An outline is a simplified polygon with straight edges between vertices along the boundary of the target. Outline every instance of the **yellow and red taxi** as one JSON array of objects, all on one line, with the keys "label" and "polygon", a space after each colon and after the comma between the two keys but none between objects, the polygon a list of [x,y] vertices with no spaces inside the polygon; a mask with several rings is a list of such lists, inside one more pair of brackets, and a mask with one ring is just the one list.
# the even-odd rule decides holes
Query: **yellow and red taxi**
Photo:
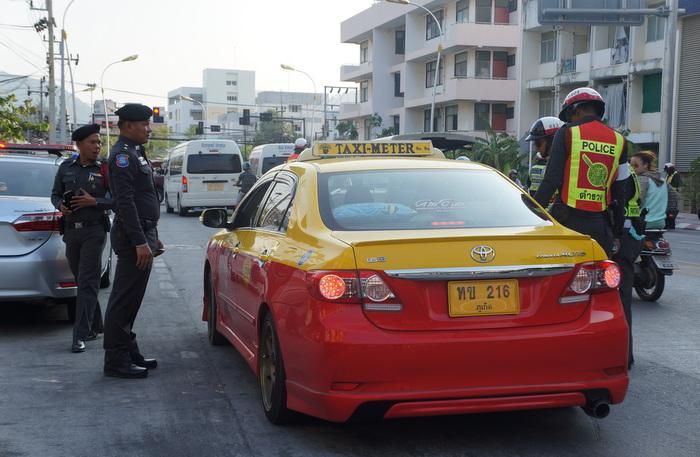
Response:
[{"label": "yellow and red taxi", "polygon": [[318,143],[301,154],[298,160],[276,167],[259,180],[228,221],[225,210],[208,210],[200,217],[206,226],[224,228],[209,241],[204,270],[204,313],[211,344],[232,343],[258,376],[264,412],[274,424],[289,421],[296,411],[336,422],[366,416],[390,418],[578,406],[597,418],[606,416],[610,405],[623,402],[628,386],[627,358],[628,332],[617,290],[621,272],[593,239],[564,228],[502,174],[482,164],[447,160],[430,142]]}]

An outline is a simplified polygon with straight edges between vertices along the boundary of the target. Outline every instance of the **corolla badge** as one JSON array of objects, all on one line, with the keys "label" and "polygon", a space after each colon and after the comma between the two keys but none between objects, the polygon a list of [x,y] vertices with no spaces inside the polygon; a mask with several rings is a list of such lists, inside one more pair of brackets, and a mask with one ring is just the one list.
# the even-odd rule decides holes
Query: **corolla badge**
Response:
[{"label": "corolla badge", "polygon": [[482,263],[487,263],[493,261],[495,258],[495,251],[492,247],[485,245],[475,246],[471,251],[471,258],[477,262]]}]

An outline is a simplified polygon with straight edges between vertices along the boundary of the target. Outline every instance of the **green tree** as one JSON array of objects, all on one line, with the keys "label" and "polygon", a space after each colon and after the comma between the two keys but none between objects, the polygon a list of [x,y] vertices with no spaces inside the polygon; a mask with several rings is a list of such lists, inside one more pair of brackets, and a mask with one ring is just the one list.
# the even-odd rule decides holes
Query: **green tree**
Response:
[{"label": "green tree", "polygon": [[527,154],[521,153],[519,144],[515,138],[504,133],[495,133],[490,126],[486,130],[486,139],[477,139],[468,155],[471,160],[483,163],[506,173],[513,169],[520,171],[521,165]]},{"label": "green tree", "polygon": [[286,121],[281,121],[279,113],[270,110],[273,116],[272,121],[259,122],[257,128],[254,139],[254,144],[256,145],[274,143],[290,143],[294,141],[296,136],[292,124]]},{"label": "green tree", "polygon": [[695,213],[700,209],[700,157],[696,157],[691,163],[690,168],[690,172],[688,176],[684,192],[687,192],[687,196],[689,199],[691,207],[691,211]]},{"label": "green tree", "polygon": [[197,135],[196,131],[198,126],[194,125],[190,125],[187,129],[183,134],[186,138],[191,139],[195,138]]},{"label": "green tree", "polygon": [[381,132],[380,137],[385,137],[392,136],[397,134],[396,129],[392,126],[393,127],[384,128]]},{"label": "green tree", "polygon": [[171,133],[170,128],[165,125],[159,125],[152,128],[151,140],[146,144],[146,149],[149,159],[154,160],[162,160],[167,157],[168,150],[176,144],[176,142],[169,140]]},{"label": "green tree", "polygon": [[377,113],[376,112],[369,118],[369,122],[368,124],[370,128],[370,132],[369,137],[370,139],[374,137],[374,129],[379,128],[382,126],[383,120],[381,116]]},{"label": "green tree", "polygon": [[352,121],[347,120],[343,121],[337,123],[336,127],[336,131],[338,132],[340,138],[346,140],[355,140],[358,138],[358,134],[357,129],[355,125]]},{"label": "green tree", "polygon": [[48,132],[49,127],[47,123],[31,121],[32,117],[37,116],[38,109],[32,105],[30,100],[25,100],[23,104],[17,106],[15,94],[4,97],[0,97],[0,140],[12,142],[23,142],[38,136],[43,137],[44,133]]}]

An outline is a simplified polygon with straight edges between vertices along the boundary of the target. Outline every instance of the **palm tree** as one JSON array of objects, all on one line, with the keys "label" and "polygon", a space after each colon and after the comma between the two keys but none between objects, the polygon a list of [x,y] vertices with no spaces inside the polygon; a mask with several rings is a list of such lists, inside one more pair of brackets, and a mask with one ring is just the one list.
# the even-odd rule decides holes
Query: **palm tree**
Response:
[{"label": "palm tree", "polygon": [[487,126],[486,133],[486,139],[478,139],[473,145],[472,150],[468,155],[471,160],[483,163],[497,169],[507,174],[511,169],[519,169],[526,155],[520,152],[520,146],[515,138],[505,133],[497,133],[489,126]]}]

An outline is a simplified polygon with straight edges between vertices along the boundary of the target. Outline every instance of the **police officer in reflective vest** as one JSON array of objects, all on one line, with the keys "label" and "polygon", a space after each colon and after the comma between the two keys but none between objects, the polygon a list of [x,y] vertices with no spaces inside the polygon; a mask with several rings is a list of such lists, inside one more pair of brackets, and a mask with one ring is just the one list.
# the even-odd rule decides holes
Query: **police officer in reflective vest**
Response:
[{"label": "police officer in reflective vest", "polygon": [[[638,179],[634,171],[630,170],[630,177],[626,180],[628,200],[624,212],[625,219],[620,242],[620,250],[613,255],[613,260],[619,264],[622,275],[619,289],[624,311],[629,329],[629,345],[628,368],[634,364],[632,332],[632,291],[634,284],[634,263],[641,250],[641,245],[645,229],[644,217],[646,212],[641,210],[641,193]],[[621,166],[630,166],[625,164]]]},{"label": "police officer in reflective vest", "polygon": [[141,104],[127,104],[115,112],[119,117],[120,137],[112,149],[108,160],[110,188],[112,193],[116,215],[111,237],[112,246],[118,258],[113,286],[105,316],[104,347],[105,351],[104,372],[106,376],[129,378],[146,378],[149,370],[157,367],[156,359],[146,359],[140,352],[133,329],[134,323],[145,293],[154,257],[163,252],[163,244],[158,240],[157,226],[160,210],[151,164],[145,154],[144,146],[148,141],[151,130],[149,122],[153,110]]},{"label": "police officer in reflective vest", "polygon": [[[615,238],[620,238],[624,217],[624,203],[626,199],[626,188],[625,181],[629,176],[629,168],[619,166],[627,161],[626,141],[622,135],[602,123],[605,107],[605,103],[599,93],[589,88],[579,88],[568,94],[564,102],[559,118],[567,124],[560,128],[554,138],[544,178],[535,196],[539,204],[546,207],[555,191],[559,190],[560,200],[552,206],[552,215],[564,225],[571,229],[588,235],[595,239],[608,254],[612,255]],[[608,212],[609,207],[614,215],[610,218]]]},{"label": "police officer in reflective vest", "polygon": [[538,119],[532,126],[525,140],[529,142],[534,142],[535,149],[537,154],[535,163],[531,168],[528,180],[528,186],[530,195],[534,197],[544,177],[547,161],[554,136],[564,123],[559,118],[549,116]]},{"label": "police officer in reflective vest", "polygon": [[101,150],[100,125],[90,124],[79,128],[72,133],[72,140],[76,142],[80,154],[66,160],[59,166],[55,179],[51,197],[53,205],[63,213],[62,228],[68,263],[77,283],[77,292],[73,333],[72,352],[78,353],[86,351],[85,341],[93,341],[102,330],[102,315],[98,300],[98,295],[102,270],[102,256],[106,240],[106,232],[109,232],[109,221],[106,213],[112,206],[107,184],[107,167],[97,159]]}]

